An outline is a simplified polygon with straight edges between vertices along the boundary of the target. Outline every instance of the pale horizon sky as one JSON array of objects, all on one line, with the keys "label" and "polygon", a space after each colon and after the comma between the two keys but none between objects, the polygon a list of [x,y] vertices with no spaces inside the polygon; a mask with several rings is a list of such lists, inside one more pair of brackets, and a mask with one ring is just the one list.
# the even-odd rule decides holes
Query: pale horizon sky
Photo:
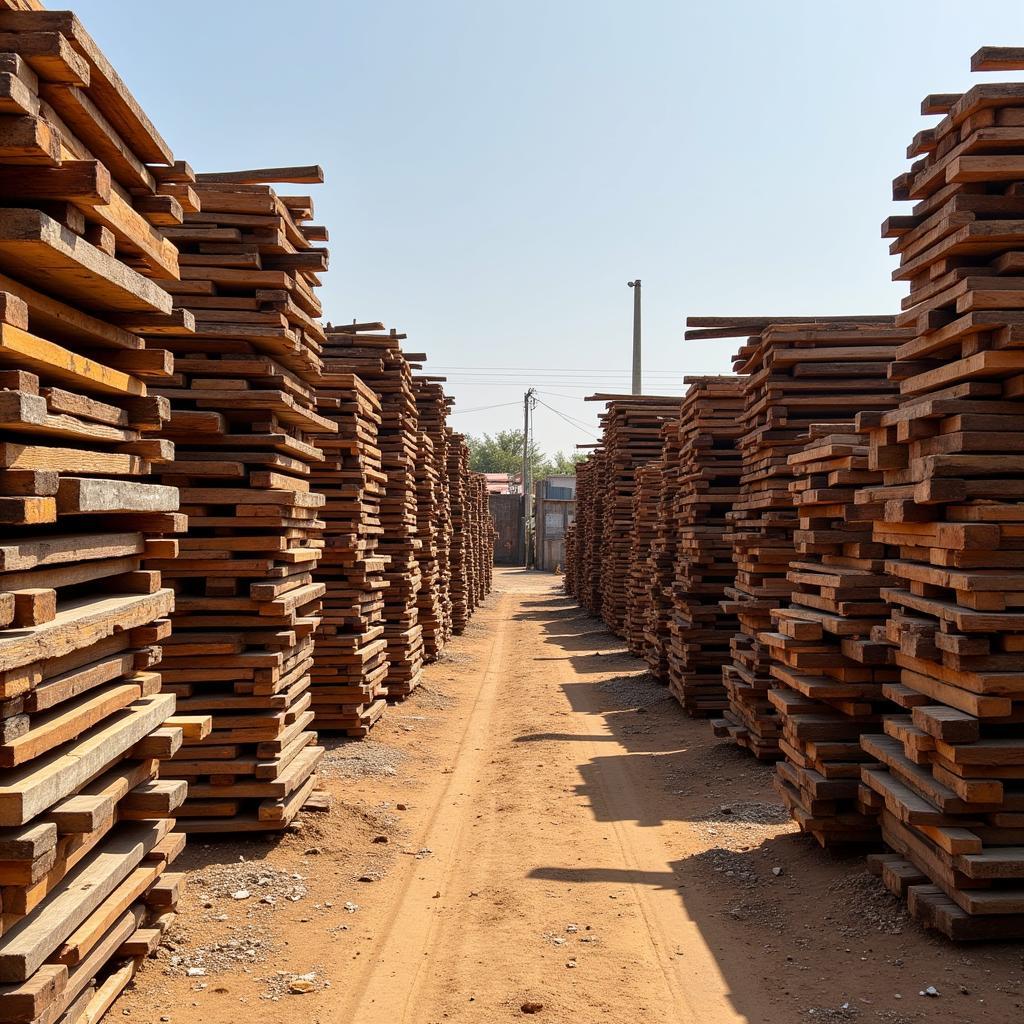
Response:
[{"label": "pale horizon sky", "polygon": [[541,392],[534,425],[542,448],[568,450],[597,433],[597,405],[581,401],[590,391],[628,389],[632,308],[628,279],[643,280],[645,391],[681,394],[684,373],[728,372],[734,341],[686,343],[681,338],[686,315],[886,313],[895,311],[905,288],[890,281],[893,264],[878,226],[893,211],[890,180],[907,167],[906,146],[917,131],[936,122],[919,114],[922,96],[1020,75],[971,75],[968,60],[979,45],[1024,43],[1024,5],[996,0],[970,7],[944,0],[852,4],[727,2],[711,5],[665,0],[490,3],[471,0],[306,1],[285,8],[276,0],[180,0],[174,5],[83,0],[72,5],[176,153],[198,171],[320,163],[327,184],[291,188],[313,193],[319,221],[330,228],[331,267],[320,290],[328,320],[380,320],[409,334],[408,350],[428,352],[430,373],[448,373],[456,429],[476,433],[522,426],[522,394],[531,384]]}]

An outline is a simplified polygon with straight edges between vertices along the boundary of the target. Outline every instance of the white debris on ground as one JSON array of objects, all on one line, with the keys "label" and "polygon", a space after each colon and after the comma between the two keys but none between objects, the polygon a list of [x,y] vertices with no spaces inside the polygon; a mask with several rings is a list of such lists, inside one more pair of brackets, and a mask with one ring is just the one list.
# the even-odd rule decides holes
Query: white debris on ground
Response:
[{"label": "white debris on ground", "polygon": [[404,751],[369,738],[358,740],[325,741],[326,753],[317,770],[321,777],[345,779],[381,777],[394,777],[409,756]]}]

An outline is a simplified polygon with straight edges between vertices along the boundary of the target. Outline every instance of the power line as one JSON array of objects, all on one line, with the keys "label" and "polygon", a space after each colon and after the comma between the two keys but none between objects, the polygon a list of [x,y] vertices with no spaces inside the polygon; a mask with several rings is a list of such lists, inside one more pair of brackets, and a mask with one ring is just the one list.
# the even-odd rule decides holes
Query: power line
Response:
[{"label": "power line", "polygon": [[[579,367],[538,367],[518,366],[514,367],[504,366],[441,365],[430,363],[432,369],[451,371],[508,371],[538,373],[551,372],[573,372]],[[599,374],[624,374],[628,376],[630,372],[617,369],[604,369],[588,368],[588,373]],[[678,372],[686,372],[673,369],[665,369],[661,370],[644,370],[644,376],[674,374]]]},{"label": "power line", "polygon": [[568,422],[573,423],[586,430],[590,432],[593,424],[585,421],[580,418],[565,413],[544,402],[538,398],[538,402],[543,405],[551,411],[559,415]]},{"label": "power line", "polygon": [[573,419],[551,406],[537,397],[536,401],[554,413],[570,425],[594,438],[596,440],[598,439],[597,435],[591,430],[583,426],[577,422],[573,422]]},{"label": "power line", "polygon": [[512,406],[517,406],[521,403],[517,402],[501,403],[465,409],[460,409],[456,408],[451,410],[451,414],[462,413],[471,413]]},{"label": "power line", "polygon": [[[573,380],[546,380],[542,382],[547,385],[576,390],[599,390],[611,388],[619,382],[615,380],[585,380],[581,383],[578,377]],[[475,387],[479,386],[516,387],[529,382],[532,378],[494,380],[490,379],[450,379],[449,383],[455,386]],[[659,393],[674,390],[682,390],[683,385],[681,381],[677,384],[670,384],[666,382],[659,384]],[[621,379],[628,382],[628,376]]]}]

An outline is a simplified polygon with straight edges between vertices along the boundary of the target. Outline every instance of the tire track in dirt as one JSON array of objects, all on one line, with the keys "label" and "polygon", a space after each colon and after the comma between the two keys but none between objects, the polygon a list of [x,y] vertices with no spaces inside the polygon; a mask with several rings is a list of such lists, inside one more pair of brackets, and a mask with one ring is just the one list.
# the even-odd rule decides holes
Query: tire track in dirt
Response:
[{"label": "tire track in dirt", "polygon": [[441,900],[459,866],[459,847],[470,803],[466,796],[475,787],[485,747],[476,744],[488,731],[501,679],[509,595],[501,594],[494,613],[495,628],[490,641],[479,690],[465,722],[462,736],[453,757],[453,768],[434,805],[433,812],[417,840],[421,849],[430,851],[429,856],[413,861],[393,898],[391,912],[367,953],[363,975],[349,984],[333,1020],[366,1024],[377,1021],[391,1023],[409,1020],[414,1001],[430,963],[429,954],[445,907]]}]

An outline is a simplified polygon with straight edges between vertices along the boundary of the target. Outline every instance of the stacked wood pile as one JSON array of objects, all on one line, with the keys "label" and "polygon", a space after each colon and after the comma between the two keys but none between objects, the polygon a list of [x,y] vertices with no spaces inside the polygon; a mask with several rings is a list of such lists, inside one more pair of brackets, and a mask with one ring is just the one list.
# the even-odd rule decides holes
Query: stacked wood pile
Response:
[{"label": "stacked wood pile", "polygon": [[578,586],[577,575],[578,548],[577,541],[577,524],[575,521],[567,526],[565,533],[565,560],[563,585],[566,593],[572,596],[576,595]]},{"label": "stacked wood pile", "polygon": [[577,464],[574,534],[574,565],[571,579],[567,572],[566,586],[569,593],[592,615],[601,615],[601,562],[604,510],[604,480],[605,452],[599,445],[585,460]]},{"label": "stacked wood pile", "polygon": [[662,426],[663,451],[661,459],[655,464],[659,469],[658,489],[656,495],[655,534],[651,542],[647,565],[649,607],[646,624],[644,655],[652,674],[662,682],[668,682],[670,678],[670,652],[673,624],[675,563],[678,544],[677,532],[673,520],[673,508],[679,483],[680,469],[679,449],[680,425],[678,420],[670,420]]},{"label": "stacked wood pile", "polygon": [[892,317],[748,318],[690,318],[687,339],[747,335],[748,340],[734,357],[734,371],[744,374],[744,407],[739,447],[744,460],[739,499],[725,518],[736,569],[735,585],[726,588],[722,611],[737,616],[740,628],[731,640],[731,656],[722,673],[730,708],[715,723],[716,734],[728,736],[763,760],[778,759],[781,721],[768,695],[772,685],[770,650],[759,635],[771,628],[771,611],[787,598],[794,585],[787,578],[789,563],[795,559],[793,532],[798,522],[788,485],[792,475],[787,457],[802,448],[804,436],[813,423],[832,420],[850,409],[885,410],[897,402],[883,374],[861,374],[861,363],[878,363],[880,346],[890,345],[885,333],[892,330]]},{"label": "stacked wood pile", "polygon": [[273,169],[192,176],[185,167],[176,176],[196,198],[182,226],[165,229],[179,246],[183,280],[174,283],[175,303],[195,316],[196,334],[167,339],[175,354],[175,375],[158,393],[170,400],[172,412],[165,436],[176,443],[175,461],[159,468],[164,483],[179,487],[190,528],[176,559],[158,562],[176,591],[173,635],[165,653],[165,683],[178,697],[180,709],[214,716],[209,736],[187,736],[168,771],[191,784],[178,826],[189,832],[279,831],[288,825],[316,786],[315,769],[323,753],[312,730],[311,667],[325,584],[312,579],[322,546],[324,496],[311,489],[310,470],[324,461],[315,436],[337,431],[335,422],[316,411],[324,333],[319,323],[318,274],[326,268],[327,251],[312,245],[326,233],[311,223],[311,199],[279,196],[268,183],[322,181],[320,169]]},{"label": "stacked wood pile", "polygon": [[452,629],[455,634],[461,634],[468,623],[472,596],[472,586],[470,582],[473,562],[469,524],[471,520],[469,484],[470,468],[470,452],[464,436],[449,429],[448,464],[447,468],[452,527],[450,550],[451,577],[449,587],[452,606]]},{"label": "stacked wood pile", "polygon": [[312,708],[319,731],[339,731],[351,736],[365,736],[385,710],[389,666],[383,620],[386,558],[378,549],[382,533],[380,506],[386,483],[378,437],[381,421],[381,405],[378,395],[354,374],[335,371],[328,359],[321,374],[317,393],[318,411],[336,424],[337,433],[317,434],[315,444],[324,451],[325,461],[312,468],[310,484],[327,499],[320,513],[325,523],[324,548],[314,578],[325,587],[321,624],[315,636],[315,655],[312,671]]},{"label": "stacked wood pile", "polygon": [[490,511],[485,475],[470,471],[470,452],[464,436],[448,428],[448,482],[451,517],[451,541],[449,549],[452,630],[457,635],[463,632],[474,610],[491,590],[492,581],[495,531]]},{"label": "stacked wood pile", "polygon": [[381,422],[378,434],[382,470],[387,480],[380,506],[381,533],[378,550],[385,557],[384,628],[389,664],[387,686],[389,699],[401,699],[410,694],[420,681],[424,657],[423,631],[419,621],[420,564],[417,556],[421,547],[418,536],[416,467],[420,449],[418,418],[412,368],[400,345],[405,336],[394,330],[384,332],[379,324],[354,324],[329,327],[324,355],[327,370],[356,373],[379,397],[381,405]]},{"label": "stacked wood pile", "polygon": [[[794,536],[797,560],[791,563],[788,578],[794,587],[787,602],[771,613],[774,629],[760,635],[772,652],[771,672],[778,685],[769,695],[783,722],[780,746],[785,757],[777,768],[776,788],[802,828],[822,844],[879,843],[876,816],[860,813],[857,799],[862,764],[869,759],[860,747],[861,734],[879,731],[882,715],[897,710],[885,695],[886,685],[898,680],[898,671],[890,665],[887,645],[872,639],[888,615],[880,593],[887,580],[884,572],[886,547],[872,539],[872,520],[882,514],[882,503],[855,504],[856,489],[881,483],[881,473],[869,467],[867,439],[848,421],[812,426],[804,449],[788,457],[794,476],[789,486],[800,522]],[[883,373],[889,360],[882,351],[876,368],[861,363],[860,374]]]},{"label": "stacked wood pile", "polygon": [[174,594],[161,580],[160,564],[174,556],[185,521],[175,488],[154,482],[154,474],[172,455],[172,445],[156,436],[169,417],[168,404],[149,389],[169,379],[171,356],[146,336],[190,329],[191,318],[174,313],[167,287],[178,279],[178,254],[161,227],[181,217],[181,208],[161,182],[174,156],[112,67],[73,14],[0,11],[0,87],[6,96],[0,122],[0,638],[0,1019],[13,1022],[98,1020],[173,919],[180,879],[167,870],[184,845],[172,819],[185,798],[185,783],[161,778],[161,765],[181,744],[183,731],[198,736],[210,724],[202,718],[174,718],[175,697],[161,688],[161,649],[168,643]]},{"label": "stacked wood pile", "polygon": [[452,605],[450,587],[450,553],[452,534],[448,472],[448,437],[446,421],[450,403],[438,378],[416,377],[414,381],[421,440],[421,453],[417,465],[418,534],[421,542],[419,560],[422,583],[419,598],[419,617],[423,632],[425,661],[432,662],[440,655],[452,634]]},{"label": "stacked wood pile", "polygon": [[482,603],[492,588],[494,550],[496,533],[490,511],[486,475],[473,471],[470,475],[469,488],[470,506],[469,511],[472,552],[472,573],[468,588],[471,595],[470,614]]},{"label": "stacked wood pile", "polygon": [[618,635],[624,636],[632,555],[633,503],[639,467],[661,457],[662,450],[661,430],[663,424],[678,415],[679,399],[665,396],[595,396],[588,400],[607,401],[606,409],[600,415],[605,465],[600,576],[600,615],[608,627]]},{"label": "stacked wood pile", "polygon": [[690,715],[707,715],[727,709],[728,703],[721,672],[730,659],[730,643],[739,626],[735,617],[719,607],[727,588],[733,585],[735,572],[730,541],[726,536],[726,514],[738,504],[742,457],[736,443],[741,431],[740,420],[743,409],[743,380],[735,377],[690,378],[671,446],[665,453],[676,463],[675,484],[665,511],[666,527],[675,537],[675,557],[671,587],[672,607],[668,656],[670,689]]},{"label": "stacked wood pile", "polygon": [[657,577],[652,572],[653,546],[657,538],[658,518],[662,485],[663,461],[659,459],[638,468],[636,472],[636,490],[634,495],[631,540],[631,554],[624,625],[624,633],[629,651],[649,661],[656,653],[656,646],[652,638],[651,619],[654,613],[652,594],[652,583]]},{"label": "stacked wood pile", "polygon": [[[863,771],[864,804],[880,811],[884,839],[896,854],[880,865],[891,889],[905,891],[916,918],[956,939],[1024,937],[1024,652],[1024,558],[1024,482],[1020,474],[1024,404],[1024,83],[999,83],[926,99],[922,111],[942,118],[914,138],[908,154],[918,160],[894,182],[894,198],[915,202],[910,215],[890,218],[883,227],[901,261],[895,277],[910,283],[900,319],[915,335],[899,349],[890,374],[900,382],[901,405],[888,413],[859,417],[869,434],[871,466],[883,472],[884,485],[866,488],[859,499],[883,509],[875,524],[875,540],[894,549],[882,595],[891,609],[887,630],[901,678],[887,690],[906,713],[886,720],[884,734],[863,738],[865,752],[884,766]],[[974,57],[975,70],[1024,70],[1021,49],[985,48]]]}]

